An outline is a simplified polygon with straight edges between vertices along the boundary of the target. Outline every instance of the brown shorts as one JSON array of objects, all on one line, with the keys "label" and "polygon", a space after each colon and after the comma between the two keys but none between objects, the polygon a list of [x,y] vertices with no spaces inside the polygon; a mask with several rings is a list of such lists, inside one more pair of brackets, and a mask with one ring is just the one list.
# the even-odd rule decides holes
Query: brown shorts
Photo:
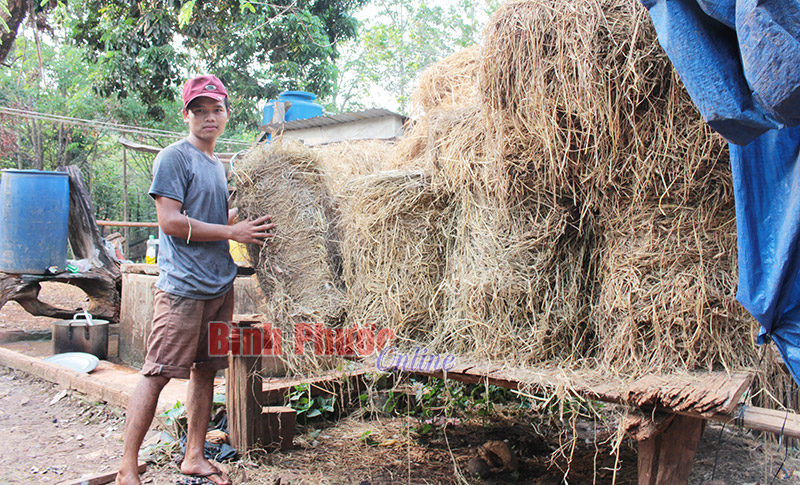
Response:
[{"label": "brown shorts", "polygon": [[209,300],[199,300],[173,295],[157,289],[155,295],[152,327],[148,340],[146,357],[141,373],[147,376],[159,375],[172,378],[189,378],[191,368],[202,368],[216,371],[227,367],[228,363],[227,357],[209,357],[209,322],[231,322],[233,313],[234,299],[233,287],[225,295]]}]

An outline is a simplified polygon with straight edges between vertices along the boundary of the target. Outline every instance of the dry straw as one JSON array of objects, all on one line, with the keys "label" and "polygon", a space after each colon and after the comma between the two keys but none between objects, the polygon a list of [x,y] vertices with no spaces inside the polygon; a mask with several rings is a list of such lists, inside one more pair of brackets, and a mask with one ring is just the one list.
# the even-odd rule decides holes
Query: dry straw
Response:
[{"label": "dry straw", "polygon": [[338,194],[343,184],[352,178],[375,173],[389,167],[391,154],[393,147],[393,142],[373,139],[346,141],[318,146],[312,149],[322,169],[327,175],[327,179],[332,194]]},{"label": "dry straw", "polygon": [[685,157],[697,146],[705,146],[715,159],[724,147],[723,139],[701,128],[702,121],[659,45],[645,9],[635,0],[591,0],[583,2],[527,0],[507,2],[496,12],[486,29],[483,60],[480,67],[480,89],[487,108],[487,128],[494,139],[491,145],[503,159],[515,158],[525,171],[535,172],[577,207],[582,218],[593,212],[603,212],[605,202],[615,203],[618,197],[636,198],[660,196],[664,185],[675,183],[674,177],[682,175],[683,164],[698,165]]},{"label": "dry straw", "polygon": [[[694,369],[755,368],[759,356],[752,339],[754,323],[735,301],[736,247],[731,177],[725,142],[705,126],[660,47],[645,9],[635,0],[514,0],[503,5],[490,20],[481,50],[475,47],[432,68],[414,97],[423,115],[388,158],[373,157],[368,147],[320,153],[332,177],[322,177],[311,155],[295,156],[295,148],[267,173],[251,172],[254,181],[266,176],[280,187],[268,204],[285,204],[284,196],[315,214],[307,224],[312,235],[298,234],[314,258],[309,273],[329,275],[302,286],[317,289],[324,280],[339,288],[325,242],[341,239],[348,322],[391,326],[406,345],[425,344],[433,351],[506,362],[633,375]],[[329,235],[328,190],[334,191],[341,214],[338,237]],[[277,253],[259,259],[269,295],[283,283],[263,263],[283,257]],[[322,298],[321,303],[298,297],[307,310],[341,306],[340,292]],[[253,215],[268,206],[262,195],[252,196]],[[305,246],[293,241],[281,247],[291,253]],[[278,302],[288,311],[298,305]]]},{"label": "dry straw", "polygon": [[348,300],[348,323],[361,326],[372,324],[392,328],[402,341],[424,341],[428,339],[437,288],[441,280],[444,267],[445,241],[441,230],[442,219],[446,217],[446,201],[432,190],[429,176],[422,172],[392,170],[352,179],[345,186],[341,195],[344,269]]},{"label": "dry straw", "polygon": [[280,325],[301,322],[336,322],[342,319],[345,304],[340,277],[341,259],[335,227],[336,213],[328,187],[328,182],[312,152],[296,142],[287,142],[277,139],[270,144],[254,147],[245,155],[236,172],[236,204],[240,210],[240,217],[255,218],[269,213],[276,226],[273,238],[262,248],[250,244],[248,251],[265,298],[264,310],[268,320]]},{"label": "dry straw", "polygon": [[477,77],[477,68],[480,61],[481,47],[476,45],[459,51],[432,65],[422,73],[418,86],[412,94],[411,102],[418,115],[430,114],[435,111],[453,109],[478,102]]}]

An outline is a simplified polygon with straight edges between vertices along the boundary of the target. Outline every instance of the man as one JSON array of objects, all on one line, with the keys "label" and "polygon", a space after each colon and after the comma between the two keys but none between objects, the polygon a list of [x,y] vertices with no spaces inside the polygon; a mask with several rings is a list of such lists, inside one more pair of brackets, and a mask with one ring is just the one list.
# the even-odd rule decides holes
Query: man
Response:
[{"label": "man", "polygon": [[203,448],[213,401],[213,381],[217,371],[227,366],[227,358],[208,356],[208,323],[212,321],[231,321],[233,310],[233,282],[237,269],[229,253],[229,240],[251,244],[264,244],[274,226],[269,215],[236,223],[236,210],[229,210],[227,201],[228,193],[224,167],[214,154],[216,140],[222,134],[229,117],[227,91],[219,79],[208,75],[190,79],[183,88],[183,119],[188,124],[189,134],[185,139],[162,150],[155,160],[153,181],[149,193],[155,200],[159,229],[160,249],[158,259],[160,274],[156,287],[153,323],[142,373],[128,407],[123,456],[116,484],[140,484],[137,469],[138,451],[153,419],[160,392],[171,378],[190,378],[186,406],[188,420],[186,450],[180,469],[186,475],[204,477],[219,485],[230,484],[227,474],[205,458]]}]

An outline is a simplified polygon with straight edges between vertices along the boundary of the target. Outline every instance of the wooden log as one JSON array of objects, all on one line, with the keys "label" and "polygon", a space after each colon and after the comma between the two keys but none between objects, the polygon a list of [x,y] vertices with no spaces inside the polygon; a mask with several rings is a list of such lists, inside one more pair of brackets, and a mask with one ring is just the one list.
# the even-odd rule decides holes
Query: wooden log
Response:
[{"label": "wooden log", "polygon": [[[26,311],[32,315],[63,319],[70,319],[78,311],[84,309],[96,317],[114,322],[119,322],[120,295],[117,285],[108,272],[94,267],[91,271],[80,273],[61,273],[54,275],[20,275],[0,273],[0,308],[9,300],[17,301]],[[40,282],[51,281],[69,284],[79,287],[86,293],[89,298],[88,308],[75,308],[69,309],[59,308],[39,300],[38,296],[41,289]]]},{"label": "wooden log", "polygon": [[[94,475],[89,477],[88,477],[65,481],[58,484],[59,485],[103,485],[115,481],[117,475],[117,471]],[[140,475],[145,472],[147,468],[146,462],[138,465],[138,471]]]},{"label": "wooden log", "polygon": [[679,415],[674,416],[664,432],[640,442],[638,446],[638,485],[680,485],[687,484],[692,468],[700,437],[704,428],[705,421],[702,419]]}]

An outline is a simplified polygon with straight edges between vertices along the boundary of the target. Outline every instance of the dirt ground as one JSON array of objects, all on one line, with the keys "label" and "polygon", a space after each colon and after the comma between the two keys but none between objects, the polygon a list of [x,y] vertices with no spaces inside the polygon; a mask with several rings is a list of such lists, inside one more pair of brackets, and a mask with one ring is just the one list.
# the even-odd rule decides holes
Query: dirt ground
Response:
[{"label": "dirt ground", "polygon": [[[614,454],[615,434],[613,423],[596,425],[592,421],[580,420],[572,427],[554,422],[554,418],[516,409],[511,406],[497,406],[491,415],[456,418],[435,424],[434,431],[423,435],[408,431],[420,428],[419,418],[368,414],[359,406],[350,408],[338,419],[313,421],[299,428],[292,451],[285,453],[253,452],[226,464],[235,483],[274,484],[279,477],[282,484],[504,483],[550,484],[569,483],[636,483],[636,453],[633,445],[626,438]],[[5,446],[0,446],[0,484],[32,483],[54,483],[115,470],[122,450],[123,410],[88,400],[76,392],[67,392],[52,384],[0,367],[0,430]],[[773,439],[754,435],[746,430],[711,423],[701,441],[689,483],[696,484],[781,484],[800,483],[800,454],[797,449],[779,448]],[[469,462],[482,444],[493,440],[505,442],[520,460],[517,473],[497,469],[484,479],[471,476]],[[178,453],[174,444],[161,444],[150,451],[154,460],[143,477],[146,484],[173,484],[181,477],[173,460]],[[0,330],[48,330],[53,320],[32,317],[11,302],[0,310]],[[41,294],[64,307],[80,301],[82,295],[69,289],[44,287]],[[577,436],[574,448],[568,447],[574,431]]]}]

